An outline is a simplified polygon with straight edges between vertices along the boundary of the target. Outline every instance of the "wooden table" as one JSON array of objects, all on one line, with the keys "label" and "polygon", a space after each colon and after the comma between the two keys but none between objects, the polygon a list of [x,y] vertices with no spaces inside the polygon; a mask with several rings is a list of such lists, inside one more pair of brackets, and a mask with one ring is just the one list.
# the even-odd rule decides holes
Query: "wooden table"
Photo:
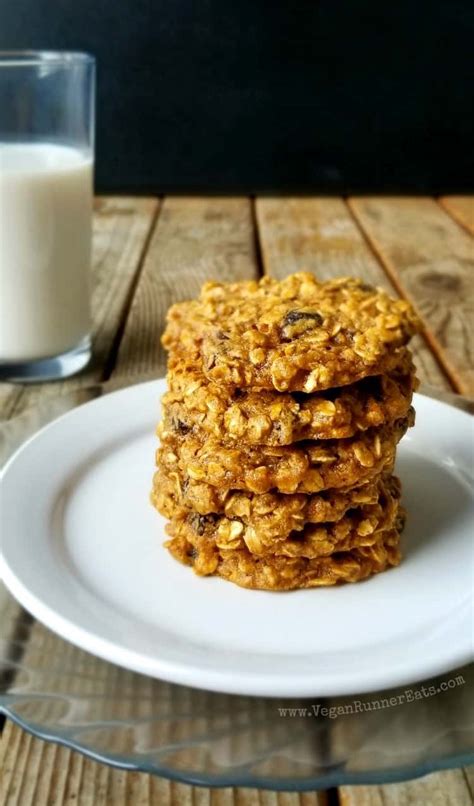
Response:
[{"label": "wooden table", "polygon": [[[74,390],[80,400],[82,388],[109,379],[123,384],[165,372],[165,357],[158,343],[167,309],[172,302],[196,295],[202,282],[212,277],[226,280],[258,277],[265,272],[278,278],[305,267],[322,279],[352,273],[411,299],[426,325],[426,335],[415,340],[414,348],[421,382],[439,390],[474,397],[473,271],[474,267],[474,197],[450,197],[438,198],[231,198],[102,198],[96,199],[92,299],[95,350],[93,362],[83,374],[66,382],[33,387],[0,384],[0,417],[11,418],[31,406]],[[91,761],[67,749],[33,738],[7,722],[0,743],[0,803],[21,806],[98,805],[219,806],[314,806],[318,804],[360,806],[453,804],[460,806],[474,802],[474,778],[472,770],[452,770],[405,783],[380,786],[343,787],[333,792],[290,794],[238,789],[206,790],[178,784],[144,774],[120,771]]]}]

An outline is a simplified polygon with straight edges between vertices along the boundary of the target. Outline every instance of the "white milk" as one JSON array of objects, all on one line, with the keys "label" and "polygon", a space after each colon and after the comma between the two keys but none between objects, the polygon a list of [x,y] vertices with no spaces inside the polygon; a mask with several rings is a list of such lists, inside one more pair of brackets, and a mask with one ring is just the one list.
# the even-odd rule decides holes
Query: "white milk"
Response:
[{"label": "white milk", "polygon": [[92,208],[92,159],[75,149],[51,144],[0,144],[0,362],[21,361],[58,355],[76,346],[90,331],[89,308],[89,284]]}]

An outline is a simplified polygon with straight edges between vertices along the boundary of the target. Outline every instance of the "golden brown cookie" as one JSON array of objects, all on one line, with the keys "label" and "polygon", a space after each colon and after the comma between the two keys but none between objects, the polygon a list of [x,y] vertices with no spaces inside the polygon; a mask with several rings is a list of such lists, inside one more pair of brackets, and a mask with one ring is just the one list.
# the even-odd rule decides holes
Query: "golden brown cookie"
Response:
[{"label": "golden brown cookie", "polygon": [[310,395],[302,393],[282,393],[266,390],[239,389],[211,382],[189,362],[176,367],[168,373],[169,391],[162,397],[164,428],[182,435],[196,429],[204,431],[216,438],[273,446],[291,444],[300,440],[346,438],[362,430],[392,422],[407,415],[417,383],[410,354],[406,350],[402,363],[388,375],[366,377],[352,385]]},{"label": "golden brown cookie", "polygon": [[[217,491],[213,508],[209,508],[207,496],[201,499],[195,488],[191,488],[195,494],[188,496],[189,485],[185,485],[178,473],[174,472],[169,475],[158,470],[154,477],[151,500],[156,509],[167,518],[187,518],[193,512],[193,523],[198,523],[201,516],[204,526],[208,523],[217,523],[221,534],[233,540],[238,529],[240,538],[246,542],[247,531],[252,540],[254,535],[266,542],[286,536],[291,532],[301,530],[309,523],[333,523],[340,520],[348,511],[371,505],[373,510],[367,510],[367,514],[374,514],[376,504],[386,512],[397,503],[400,497],[400,484],[398,478],[391,476],[381,477],[365,485],[346,490],[329,490],[311,495],[274,493],[256,494],[235,490]],[[207,515],[217,515],[219,519],[212,517],[206,521]],[[235,524],[243,524],[243,529]]]},{"label": "golden brown cookie", "polygon": [[367,430],[349,439],[301,442],[294,446],[281,446],[277,447],[238,445],[230,447],[213,438],[201,438],[191,433],[178,437],[159,426],[158,431],[163,442],[156,455],[157,466],[162,468],[166,474],[177,470],[187,483],[198,482],[221,490],[239,489],[257,493],[265,493],[273,489],[283,493],[313,493],[332,488],[348,488],[365,483],[391,468],[395,457],[396,446],[414,420],[414,412],[411,408],[407,417],[391,425]]},{"label": "golden brown cookie", "polygon": [[393,299],[380,289],[376,289],[350,277],[320,283],[309,273],[298,273],[279,281],[266,277],[258,282],[224,283],[209,282],[203,286],[199,300],[175,305],[170,308],[162,344],[173,352],[170,367],[176,361],[181,362],[185,354],[200,354],[203,371],[210,380],[235,386],[306,392],[310,393],[353,383],[366,376],[385,374],[399,364],[403,348],[421,325],[408,301]]},{"label": "golden brown cookie", "polygon": [[176,559],[185,564],[191,565],[197,574],[219,576],[242,587],[261,590],[278,591],[333,585],[344,582],[356,582],[399,564],[401,557],[399,545],[400,522],[396,527],[380,533],[379,540],[369,546],[365,546],[335,553],[329,556],[314,558],[276,556],[263,558],[254,556],[246,549],[216,549],[210,545],[197,549],[187,538],[183,532],[171,538],[165,545]]},{"label": "golden brown cookie", "polygon": [[[349,509],[360,504],[375,503],[390,479],[390,474],[385,474],[365,484],[345,489],[330,489],[312,494],[299,493],[287,494],[276,492],[269,492],[260,494],[239,490],[212,488],[208,484],[192,483],[176,469],[166,472],[161,469],[157,470],[153,478],[152,503],[165,517],[171,517],[175,510],[169,507],[178,506],[205,515],[212,513],[221,514],[229,518],[238,518],[249,524],[254,524],[258,521],[287,519],[288,524],[294,524],[287,530],[301,528],[308,522],[328,522],[338,520]],[[174,499],[170,505],[169,498]]]},{"label": "golden brown cookie", "polygon": [[338,520],[330,522],[296,522],[296,529],[292,529],[292,524],[287,512],[282,508],[281,518],[256,515],[252,519],[232,518],[217,514],[201,515],[180,505],[172,496],[160,499],[160,512],[173,521],[172,536],[183,534],[198,549],[208,543],[218,549],[238,549],[247,548],[251,553],[261,556],[273,555],[313,557],[329,555],[336,551],[348,550],[358,546],[374,544],[379,533],[393,527],[399,511],[400,485],[396,477],[380,483],[378,497],[374,503],[362,503],[346,510]]}]

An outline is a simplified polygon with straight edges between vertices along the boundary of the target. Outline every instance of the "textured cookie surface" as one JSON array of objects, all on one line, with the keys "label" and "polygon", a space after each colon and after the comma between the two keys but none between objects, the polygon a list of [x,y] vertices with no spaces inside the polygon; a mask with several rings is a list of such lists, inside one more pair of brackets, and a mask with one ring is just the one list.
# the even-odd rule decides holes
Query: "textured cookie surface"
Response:
[{"label": "textured cookie surface", "polygon": [[209,381],[192,367],[186,365],[168,374],[169,391],[163,396],[163,414],[166,430],[174,430],[180,435],[198,428],[217,438],[274,446],[291,444],[300,440],[346,438],[362,430],[392,422],[407,415],[417,382],[409,361],[388,375],[372,376],[349,386],[310,395],[299,393],[279,393],[266,390],[253,391],[230,388]]},{"label": "textured cookie surface", "polygon": [[157,464],[166,474],[178,470],[187,483],[196,482],[223,490],[241,489],[256,493],[265,493],[271,490],[287,493],[303,492],[312,493],[332,488],[336,489],[353,487],[367,482],[392,467],[397,445],[409,426],[414,423],[414,413],[411,408],[408,417],[391,425],[367,430],[350,439],[302,442],[294,446],[282,446],[274,447],[239,444],[232,446],[225,445],[215,438],[202,438],[190,433],[178,437],[159,426],[158,431],[163,442],[156,455]]},{"label": "textured cookie surface", "polygon": [[376,542],[378,533],[393,527],[399,512],[400,486],[398,480],[394,476],[378,484],[378,496],[369,502],[354,503],[353,507],[346,509],[337,520],[330,521],[292,520],[288,509],[282,507],[279,513],[260,513],[235,517],[214,513],[202,515],[182,506],[172,494],[159,498],[160,511],[175,523],[174,536],[182,532],[197,548],[207,543],[220,549],[237,549],[246,548],[255,555],[301,556],[310,558],[327,555]]},{"label": "textured cookie surface", "polygon": [[172,537],[165,545],[174,557],[183,563],[193,566],[196,573],[202,575],[217,575],[242,587],[272,591],[279,591],[333,585],[344,582],[356,582],[399,564],[401,557],[399,545],[399,527],[380,533],[380,539],[373,544],[335,553],[329,556],[313,558],[276,556],[272,557],[257,557],[246,549],[217,549],[210,545],[197,548],[187,538],[184,529],[175,535],[176,527],[172,522],[168,528]]},{"label": "textured cookie surface", "polygon": [[227,540],[237,547],[245,544],[252,550],[250,543],[257,546],[287,537],[291,533],[303,530],[307,524],[324,524],[326,528],[343,518],[349,511],[356,512],[360,521],[367,520],[363,529],[367,534],[376,529],[383,516],[390,518],[400,497],[400,484],[398,479],[392,476],[382,477],[365,485],[347,490],[330,490],[312,495],[269,493],[259,495],[235,490],[217,494],[213,507],[209,508],[207,498],[201,499],[196,495],[189,497],[187,487],[178,473],[164,474],[159,470],[155,475],[151,497],[153,505],[168,519],[186,519],[199,533],[212,535],[218,530],[218,540]]},{"label": "textured cookie surface", "polygon": [[182,361],[181,355],[199,355],[202,369],[209,379],[240,387],[254,387],[284,391],[300,391],[309,393],[353,383],[366,376],[387,373],[400,363],[402,348],[419,328],[419,323],[409,303],[391,298],[384,292],[349,277],[321,283],[308,273],[297,273],[279,282],[267,277],[258,282],[226,283],[205,283],[199,300],[175,305],[170,310],[162,343],[175,354],[173,360]]}]

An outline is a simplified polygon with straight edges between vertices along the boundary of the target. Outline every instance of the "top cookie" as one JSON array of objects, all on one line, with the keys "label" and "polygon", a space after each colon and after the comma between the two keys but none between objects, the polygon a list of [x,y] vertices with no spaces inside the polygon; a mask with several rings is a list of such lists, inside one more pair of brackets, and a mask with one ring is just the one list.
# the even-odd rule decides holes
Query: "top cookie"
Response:
[{"label": "top cookie", "polygon": [[203,286],[199,300],[173,305],[168,314],[168,323],[163,338],[164,347],[174,351],[177,361],[182,353],[194,353],[200,360],[203,372],[211,380],[241,387],[309,392],[351,384],[366,376],[385,373],[400,362],[400,350],[420,327],[417,318],[408,301],[391,299],[383,290],[374,288],[357,279],[345,278],[319,283],[310,273],[296,273],[279,282],[267,277],[257,282],[224,283],[208,282]]}]

